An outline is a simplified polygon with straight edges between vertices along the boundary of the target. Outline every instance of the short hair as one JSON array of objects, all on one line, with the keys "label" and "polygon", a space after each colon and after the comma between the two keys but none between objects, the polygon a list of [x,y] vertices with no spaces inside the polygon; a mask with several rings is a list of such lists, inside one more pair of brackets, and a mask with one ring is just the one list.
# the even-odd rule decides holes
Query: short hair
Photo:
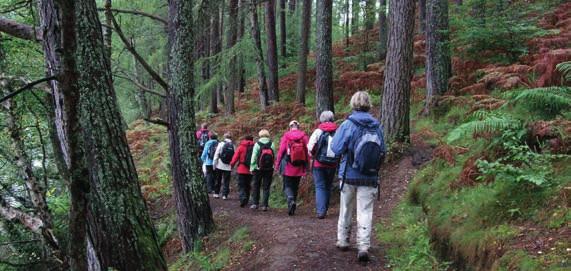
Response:
[{"label": "short hair", "polygon": [[212,132],[210,135],[210,139],[214,139],[212,140],[217,139],[218,139],[218,135],[216,133]]},{"label": "short hair", "polygon": [[232,137],[231,133],[229,132],[227,132],[224,134],[224,138],[227,139],[231,139]]},{"label": "short hair", "polygon": [[326,110],[328,111],[323,111],[320,115],[319,119],[321,123],[327,122],[331,122],[334,121],[334,113],[332,111]]},{"label": "short hair", "polygon": [[253,140],[253,136],[249,135],[247,135],[243,137],[245,138],[243,139],[248,140]]},{"label": "short hair", "polygon": [[202,129],[207,129],[208,128],[208,124],[206,123],[202,123],[201,126]]},{"label": "short hair", "polygon": [[368,112],[371,108],[370,96],[369,96],[368,92],[364,91],[357,91],[352,97],[350,103],[351,108],[356,111]]},{"label": "short hair", "polygon": [[270,136],[270,134],[268,130],[267,129],[263,129],[261,130],[260,130],[258,135],[259,135],[260,138],[264,137],[269,138]]}]

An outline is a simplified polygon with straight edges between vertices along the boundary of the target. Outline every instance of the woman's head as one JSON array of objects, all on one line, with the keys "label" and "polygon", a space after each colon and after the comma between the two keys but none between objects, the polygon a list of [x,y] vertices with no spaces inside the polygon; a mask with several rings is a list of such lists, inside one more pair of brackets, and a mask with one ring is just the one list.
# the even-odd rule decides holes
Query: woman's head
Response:
[{"label": "woman's head", "polygon": [[230,132],[227,132],[224,134],[224,138],[227,139],[232,139],[232,136]]},{"label": "woman's head", "polygon": [[259,134],[258,134],[260,138],[264,138],[262,137],[269,138],[270,136],[270,134],[268,130],[264,129],[263,129],[259,131]]},{"label": "woman's head", "polygon": [[294,120],[292,120],[289,124],[289,126],[288,126],[290,130],[298,130],[300,127],[300,123],[298,121]]},{"label": "woman's head", "polygon": [[356,111],[368,112],[371,108],[370,98],[369,94],[365,91],[357,91],[352,97],[350,103],[351,108]]},{"label": "woman's head", "polygon": [[210,134],[210,139],[214,140],[218,139],[218,135],[216,133],[212,132]]},{"label": "woman's head", "polygon": [[334,113],[331,111],[323,111],[320,115],[319,120],[321,123],[328,122],[333,122],[334,120]]},{"label": "woman's head", "polygon": [[206,123],[202,123],[201,125],[201,129],[208,129],[208,124]]}]

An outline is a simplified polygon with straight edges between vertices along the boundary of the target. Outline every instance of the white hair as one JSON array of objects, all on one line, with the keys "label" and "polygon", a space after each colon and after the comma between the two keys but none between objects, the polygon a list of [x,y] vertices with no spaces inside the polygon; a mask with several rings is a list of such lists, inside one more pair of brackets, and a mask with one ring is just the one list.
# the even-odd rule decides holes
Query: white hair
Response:
[{"label": "white hair", "polygon": [[367,112],[371,109],[371,105],[370,98],[369,94],[365,91],[357,91],[352,97],[350,103],[351,108],[356,111],[360,111]]},{"label": "white hair", "polygon": [[331,111],[326,110],[328,111],[323,111],[320,115],[319,119],[321,123],[327,122],[331,122],[334,121],[334,113]]}]

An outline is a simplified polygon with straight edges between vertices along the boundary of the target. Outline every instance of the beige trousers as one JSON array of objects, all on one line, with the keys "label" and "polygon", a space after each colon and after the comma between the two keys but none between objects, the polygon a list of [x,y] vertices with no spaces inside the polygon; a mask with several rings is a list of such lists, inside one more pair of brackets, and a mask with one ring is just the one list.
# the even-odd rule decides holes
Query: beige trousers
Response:
[{"label": "beige trousers", "polygon": [[350,184],[344,184],[340,199],[340,211],[338,223],[337,238],[337,245],[345,247],[349,245],[349,240],[351,233],[351,229],[352,219],[355,208],[355,202],[356,200],[357,220],[357,233],[356,237],[357,247],[359,251],[366,251],[369,249],[371,241],[372,222],[373,214],[373,206],[377,193],[377,188],[375,187],[348,185]]}]

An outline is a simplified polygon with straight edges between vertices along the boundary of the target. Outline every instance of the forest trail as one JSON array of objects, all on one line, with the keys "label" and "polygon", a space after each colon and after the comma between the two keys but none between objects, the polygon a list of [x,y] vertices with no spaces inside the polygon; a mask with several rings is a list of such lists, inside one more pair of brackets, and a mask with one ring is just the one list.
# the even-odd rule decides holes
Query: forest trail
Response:
[{"label": "forest trail", "polygon": [[[313,203],[299,205],[295,216],[289,217],[285,209],[272,209],[268,212],[256,211],[239,207],[236,190],[233,184],[229,200],[211,199],[211,204],[216,216],[236,225],[247,226],[250,230],[251,239],[256,242],[254,249],[224,270],[389,270],[384,252],[387,245],[379,243],[376,239],[376,231],[373,230],[373,244],[370,251],[372,260],[364,266],[357,261],[357,250],[353,247],[347,252],[340,251],[335,247],[338,212],[338,195],[332,195],[332,206],[326,218],[321,221],[315,217]],[[403,156],[403,158],[388,164],[382,169],[381,186],[381,200],[375,202],[374,223],[387,222],[392,210],[406,193],[408,183],[417,170],[412,163],[412,156]],[[351,240],[354,246],[354,235]]]}]

